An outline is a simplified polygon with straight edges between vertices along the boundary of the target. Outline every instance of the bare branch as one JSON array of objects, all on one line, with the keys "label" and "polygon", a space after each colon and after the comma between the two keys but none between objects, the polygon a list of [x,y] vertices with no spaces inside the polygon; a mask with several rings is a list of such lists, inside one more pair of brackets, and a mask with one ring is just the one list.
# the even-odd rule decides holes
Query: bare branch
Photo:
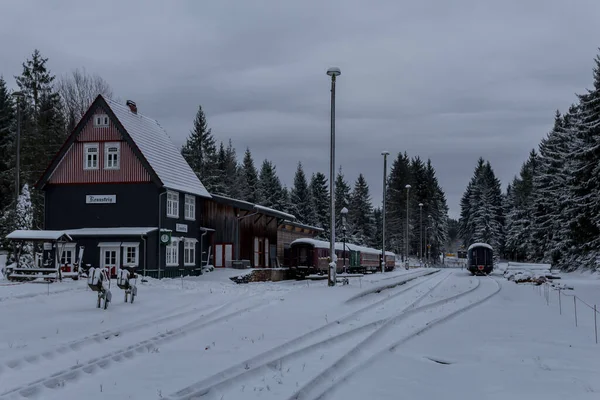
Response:
[{"label": "bare branch", "polygon": [[113,94],[111,87],[103,78],[96,74],[92,75],[88,74],[84,68],[72,70],[70,74],[66,74],[60,77],[57,81],[56,88],[60,95],[64,105],[65,111],[65,116],[70,125],[74,126],[84,114],[95,98],[100,94],[108,98],[112,98]]}]

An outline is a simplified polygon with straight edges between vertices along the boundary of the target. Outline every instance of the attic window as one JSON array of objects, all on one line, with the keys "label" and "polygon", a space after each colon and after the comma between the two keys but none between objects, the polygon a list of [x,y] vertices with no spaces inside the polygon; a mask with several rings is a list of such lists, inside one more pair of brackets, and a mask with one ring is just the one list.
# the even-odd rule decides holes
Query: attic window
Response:
[{"label": "attic window", "polygon": [[105,114],[98,114],[94,116],[94,127],[108,127],[109,125],[109,117]]}]

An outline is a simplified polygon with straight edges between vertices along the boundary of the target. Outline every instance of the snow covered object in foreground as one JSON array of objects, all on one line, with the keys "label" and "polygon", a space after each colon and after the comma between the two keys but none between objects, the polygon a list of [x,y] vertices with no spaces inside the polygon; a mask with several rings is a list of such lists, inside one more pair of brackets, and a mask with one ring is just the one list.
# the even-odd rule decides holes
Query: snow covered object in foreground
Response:
[{"label": "snow covered object in foreground", "polygon": [[94,291],[98,293],[97,308],[100,308],[102,300],[104,300],[104,309],[107,309],[108,305],[112,298],[112,295],[110,289],[110,279],[108,275],[107,269],[103,268],[93,268],[93,267],[89,269],[87,282],[89,287]]},{"label": "snow covered object in foreground", "polygon": [[119,270],[119,274],[117,278],[117,286],[121,289],[125,291],[125,296],[124,300],[127,304],[129,295],[131,295],[131,303],[133,303],[134,299],[137,294],[137,287],[135,281],[137,281],[137,275],[131,267],[123,267],[123,269]]}]

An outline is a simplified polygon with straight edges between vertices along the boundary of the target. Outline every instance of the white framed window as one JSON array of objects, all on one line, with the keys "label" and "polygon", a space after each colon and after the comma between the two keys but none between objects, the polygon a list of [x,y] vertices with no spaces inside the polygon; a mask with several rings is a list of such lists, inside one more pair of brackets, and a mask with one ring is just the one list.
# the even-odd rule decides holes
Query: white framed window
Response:
[{"label": "white framed window", "polygon": [[104,150],[104,169],[119,169],[120,165],[120,142],[115,142],[113,143],[105,143]]},{"label": "white framed window", "polygon": [[185,206],[184,210],[185,214],[185,219],[188,220],[195,220],[195,196],[187,194],[185,196]]},{"label": "white framed window", "polygon": [[88,143],[84,145],[84,169],[89,170],[93,170],[98,169],[98,159],[99,147],[98,143]]},{"label": "white framed window", "polygon": [[123,266],[133,266],[137,267],[139,264],[139,242],[132,243],[122,243],[121,246],[123,249]]},{"label": "white framed window", "polygon": [[94,127],[108,127],[109,125],[109,119],[108,115],[104,114],[97,114],[93,116],[94,123]]},{"label": "white framed window", "polygon": [[193,239],[185,239],[184,242],[184,265],[187,266],[191,266],[195,265],[196,261],[196,246],[197,240]]},{"label": "white framed window", "polygon": [[178,218],[179,216],[179,193],[170,191],[167,191],[167,216],[169,217]]},{"label": "white framed window", "polygon": [[172,240],[170,244],[166,246],[166,265],[169,266],[178,266],[179,264],[179,241],[176,239],[172,238]]}]

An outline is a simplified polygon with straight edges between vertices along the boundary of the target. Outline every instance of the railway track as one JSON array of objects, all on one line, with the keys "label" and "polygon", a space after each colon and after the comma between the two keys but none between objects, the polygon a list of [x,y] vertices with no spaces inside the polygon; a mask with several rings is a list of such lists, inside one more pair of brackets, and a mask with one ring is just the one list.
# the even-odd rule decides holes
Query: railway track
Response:
[{"label": "railway track", "polygon": [[[333,388],[338,381],[337,377],[347,371],[353,372],[352,367],[363,365],[375,349],[379,353],[387,351],[390,346],[398,346],[403,342],[457,314],[481,302],[468,303],[467,299],[481,299],[474,294],[482,292],[479,280],[475,280],[475,285],[463,291],[434,301],[426,302],[427,298],[449,277],[450,273],[445,275],[410,303],[392,315],[362,324],[350,329],[343,330],[325,338],[310,333],[298,340],[294,340],[260,354],[180,390],[167,397],[171,400],[213,399],[228,398],[232,393],[226,392],[234,387],[249,388],[262,376],[257,389],[266,397],[296,399],[306,399],[328,394],[328,385],[333,378]],[[345,347],[344,355],[328,367],[318,372],[316,376],[307,377],[306,384],[300,386],[290,395],[277,390],[287,370],[294,380],[300,375],[310,375],[310,371],[305,371],[302,359],[318,357],[319,353],[328,351],[332,346]],[[419,328],[405,335],[399,341],[394,333],[402,320],[413,318],[417,320],[430,312],[439,314],[451,303],[461,300],[469,304],[464,307],[454,307],[450,314],[442,312],[438,318],[426,318],[419,326],[424,324],[424,328]],[[271,386],[265,382],[265,377],[273,375]],[[382,343],[393,343],[382,349]],[[483,297],[487,296],[489,291],[483,290]],[[385,336],[393,338],[387,341]],[[322,365],[322,360],[316,360]],[[496,291],[488,297],[495,295]]]},{"label": "railway track", "polygon": [[[315,351],[338,341],[347,339],[365,332],[372,333],[391,320],[396,320],[402,315],[413,310],[433,291],[451,275],[449,273],[441,276],[436,282],[399,311],[390,316],[363,323],[350,329],[343,329],[343,323],[348,322],[385,303],[412,289],[417,289],[439,276],[430,277],[376,302],[359,309],[335,321],[329,323],[251,358],[241,362],[201,381],[195,383],[172,394],[168,399],[173,400],[187,400],[204,397],[212,391],[227,387],[237,380],[253,376],[273,368],[306,352]],[[335,330],[342,332],[330,332],[328,338],[322,338],[325,332]]]},{"label": "railway track", "polygon": [[[348,379],[389,352],[394,350],[411,339],[431,329],[444,322],[456,317],[461,314],[483,303],[500,292],[502,286],[496,280],[490,279],[485,282],[492,282],[495,287],[490,290],[481,287],[481,280],[478,280],[478,285],[474,288],[454,297],[452,301],[462,296],[465,304],[447,313],[442,312],[436,317],[418,325],[417,329],[412,329],[399,339],[392,339],[390,343],[382,346],[370,346],[370,348],[356,346],[340,358],[332,365],[323,370],[305,385],[288,397],[288,400],[308,399],[323,400],[331,397],[338,388],[340,383]],[[477,291],[482,292],[481,297],[477,296],[474,301],[468,302],[464,295]],[[423,307],[431,309],[432,303]],[[441,304],[448,304],[447,300]]]},{"label": "railway track", "polygon": [[[137,355],[148,353],[157,348],[157,346],[186,335],[248,313],[257,311],[274,302],[279,301],[279,297],[275,294],[272,299],[265,301],[264,297],[260,298],[260,292],[217,308],[207,315],[203,315],[175,328],[129,345],[121,349],[103,354],[99,357],[93,358],[84,363],[79,363],[14,388],[0,393],[0,399],[18,399],[36,397],[44,390],[64,387],[68,382],[76,380],[82,376],[93,373],[100,368],[105,370],[114,362],[122,362],[133,358]],[[247,306],[223,315],[218,315],[225,309],[239,303]],[[255,297],[259,298],[258,304],[247,305],[249,297]],[[150,326],[154,322],[147,322],[145,326]]]}]

